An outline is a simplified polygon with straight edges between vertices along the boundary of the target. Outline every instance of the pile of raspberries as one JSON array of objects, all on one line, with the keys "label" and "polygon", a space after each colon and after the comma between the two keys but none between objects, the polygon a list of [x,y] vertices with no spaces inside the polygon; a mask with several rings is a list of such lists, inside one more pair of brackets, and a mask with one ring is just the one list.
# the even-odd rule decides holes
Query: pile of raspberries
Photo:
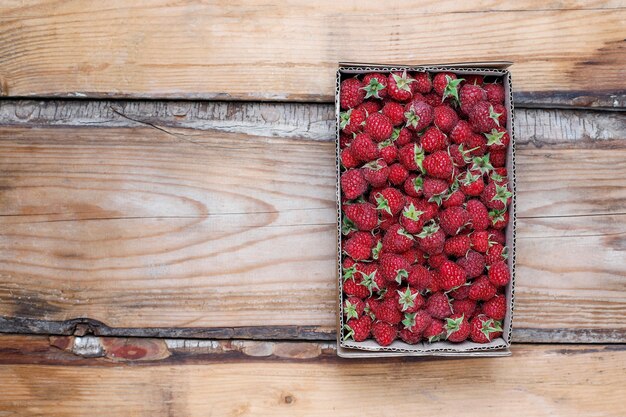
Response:
[{"label": "pile of raspberries", "polygon": [[340,90],[340,138],[342,234],[343,311],[345,325],[341,332],[344,340],[364,341],[372,338],[381,346],[388,346],[398,338],[408,344],[439,341],[487,343],[502,335],[502,321],[506,316],[507,302],[504,289],[510,280],[504,231],[509,221],[508,208],[511,198],[505,165],[510,138],[507,128],[507,110],[504,105],[505,93],[501,78],[486,79],[479,75],[459,75],[449,72],[430,73],[401,71],[388,73],[374,72],[342,80]]}]

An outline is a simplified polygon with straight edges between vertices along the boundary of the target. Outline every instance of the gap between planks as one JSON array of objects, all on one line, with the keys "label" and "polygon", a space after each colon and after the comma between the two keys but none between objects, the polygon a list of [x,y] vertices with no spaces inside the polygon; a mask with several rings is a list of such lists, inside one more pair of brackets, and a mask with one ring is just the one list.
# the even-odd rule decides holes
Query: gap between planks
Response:
[{"label": "gap between planks", "polygon": [[[194,131],[216,131],[264,137],[276,137],[318,141],[333,141],[335,133],[335,106],[328,104],[300,103],[224,102],[147,101],[67,100],[6,100],[0,100],[0,125],[38,127],[103,127],[116,128],[151,127],[193,142]],[[626,131],[626,113],[583,110],[515,108],[516,142],[518,146],[614,147],[620,145]]]}]

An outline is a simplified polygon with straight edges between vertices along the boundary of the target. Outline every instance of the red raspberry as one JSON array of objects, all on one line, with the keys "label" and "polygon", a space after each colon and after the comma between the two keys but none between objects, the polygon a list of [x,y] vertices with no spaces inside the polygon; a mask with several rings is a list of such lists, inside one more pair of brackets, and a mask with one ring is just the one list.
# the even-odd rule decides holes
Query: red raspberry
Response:
[{"label": "red raspberry", "polygon": [[398,126],[403,124],[406,120],[404,114],[404,106],[396,102],[390,101],[383,106],[382,113],[389,118],[393,126]]},{"label": "red raspberry", "polygon": [[438,341],[445,337],[445,333],[444,324],[442,320],[433,319],[428,327],[427,326],[422,335],[423,338],[427,339],[430,343]]},{"label": "red raspberry", "polygon": [[467,201],[466,205],[466,209],[470,217],[470,222],[474,230],[479,231],[486,230],[491,224],[491,219],[488,211],[484,204],[480,200],[476,199],[472,199]]},{"label": "red raspberry", "polygon": [[445,293],[441,292],[435,292],[427,300],[425,309],[432,317],[440,319],[444,319],[450,316],[452,313],[450,302],[448,298]]},{"label": "red raspberry", "polygon": [[372,325],[372,320],[367,314],[357,319],[348,320],[344,328],[344,340],[352,339],[357,342],[365,341],[369,336]]},{"label": "red raspberry", "polygon": [[439,254],[430,255],[428,259],[428,264],[431,268],[436,269],[440,268],[443,263],[448,260],[447,256],[443,253],[437,253]]},{"label": "red raspberry", "polygon": [[430,324],[432,322],[432,318],[427,312],[422,310],[422,311],[411,312],[407,312],[404,317],[402,323],[405,327],[407,329],[413,333],[421,334]]},{"label": "red raspberry", "polygon": [[463,315],[468,318],[472,317],[476,309],[476,301],[470,300],[471,299],[457,300],[456,299],[452,301],[452,310],[454,314],[459,314]]},{"label": "red raspberry", "polygon": [[379,157],[379,150],[377,146],[373,141],[370,135],[366,133],[359,133],[353,140],[350,147],[352,150],[354,156],[363,162],[369,162],[374,160]]},{"label": "red raspberry", "polygon": [[405,287],[398,290],[399,299],[398,299],[400,311],[407,313],[414,313],[421,309],[425,302],[423,298],[417,290],[409,287]]},{"label": "red raspberry", "polygon": [[505,93],[504,88],[502,84],[490,83],[491,84],[484,84],[483,88],[486,92],[487,100],[493,104],[504,104],[505,98]]},{"label": "red raspberry", "polygon": [[470,245],[471,245],[469,236],[465,234],[451,237],[445,242],[444,247],[444,252],[449,255],[457,257],[461,257],[465,256],[470,249]]},{"label": "red raspberry", "polygon": [[343,248],[346,254],[356,261],[369,259],[371,255],[372,249],[374,245],[374,237],[368,232],[356,232],[351,238],[347,240],[343,246]]},{"label": "red raspberry", "polygon": [[469,222],[470,218],[468,212],[464,208],[456,206],[448,208],[441,212],[439,217],[440,221],[439,225],[447,235],[452,236],[457,235]]},{"label": "red raspberry", "polygon": [[391,121],[388,117],[381,113],[373,113],[368,116],[365,122],[365,132],[368,133],[375,142],[381,142],[391,137],[393,130],[393,126]]},{"label": "red raspberry", "polygon": [[365,304],[363,300],[356,297],[348,297],[344,302],[343,310],[344,314],[347,319],[356,318],[360,317],[364,313]]},{"label": "red raspberry", "polygon": [[386,141],[379,144],[380,155],[383,159],[388,165],[392,164],[397,159],[398,151],[397,147],[390,142]]},{"label": "red raspberry", "polygon": [[434,152],[440,150],[444,150],[448,145],[448,140],[445,134],[440,130],[434,126],[427,129],[421,137],[420,140],[420,144],[425,152]]},{"label": "red raspberry", "polygon": [[415,74],[414,75],[415,82],[412,85],[413,92],[415,93],[428,94],[432,89],[432,82],[429,73],[425,72],[420,72]]},{"label": "red raspberry", "polygon": [[487,343],[502,335],[502,330],[501,323],[493,320],[493,319],[481,314],[472,319],[470,323],[471,330],[470,331],[470,337],[473,342],[478,343]]},{"label": "red raspberry", "polygon": [[362,88],[362,82],[356,78],[349,78],[341,82],[340,89],[340,105],[341,109],[346,109],[353,108],[357,106],[362,103],[365,97],[366,93]]},{"label": "red raspberry", "polygon": [[486,255],[485,259],[487,265],[492,265],[497,262],[507,259],[505,247],[499,243],[495,243],[488,249]]},{"label": "red raspberry", "polygon": [[451,141],[456,144],[463,144],[468,143],[469,138],[473,133],[471,126],[467,121],[463,120],[459,120],[458,122],[450,132],[449,136]]},{"label": "red raspberry", "polygon": [[404,183],[409,174],[407,170],[401,163],[396,163],[389,167],[389,174],[388,179],[391,184],[398,186]]},{"label": "red raspberry", "polygon": [[411,83],[415,82],[415,80],[409,76],[408,76],[406,71],[401,72],[394,72],[390,74],[389,73],[387,87],[388,91],[388,95],[393,99],[401,102],[405,102],[410,100],[413,96],[412,92]]},{"label": "red raspberry", "polygon": [[497,295],[492,298],[488,300],[483,303],[483,313],[495,320],[501,320],[505,318],[507,306],[506,299],[503,295]]},{"label": "red raspberry", "polygon": [[490,235],[488,231],[474,231],[470,236],[473,249],[478,252],[482,253],[486,253],[489,247],[493,243],[490,239]]},{"label": "red raspberry", "polygon": [[503,115],[502,110],[500,105],[494,105],[487,101],[480,101],[474,105],[469,114],[469,119],[474,131],[480,133],[489,132],[499,126],[500,126],[500,117]]},{"label": "red raspberry", "polygon": [[489,280],[494,286],[499,287],[505,286],[510,280],[510,274],[508,266],[504,261],[500,261],[491,265],[488,272],[488,276]]},{"label": "red raspberry", "polygon": [[377,204],[377,208],[383,212],[383,215],[391,216],[395,216],[403,209],[405,202],[405,198],[401,192],[394,188],[388,187],[373,195]]},{"label": "red raspberry", "polygon": [[341,175],[341,179],[340,182],[343,195],[348,199],[351,200],[355,199],[362,195],[367,189],[368,185],[361,171],[356,169],[350,169]]},{"label": "red raspberry", "polygon": [[369,184],[373,187],[382,187],[386,185],[388,176],[390,170],[386,163],[383,159],[378,159],[380,160],[373,161],[363,166],[362,171],[364,177]]},{"label": "red raspberry", "polygon": [[349,109],[348,111],[340,113],[340,127],[345,134],[350,135],[361,132],[364,126],[367,115],[365,110],[361,108],[354,109]]},{"label": "red raspberry", "polygon": [[395,144],[396,146],[401,147],[408,144],[413,141],[413,135],[410,130],[405,127],[401,128],[396,128],[392,134],[391,139]]},{"label": "red raspberry", "polygon": [[469,299],[477,301],[483,301],[488,300],[495,296],[496,292],[496,287],[491,284],[486,276],[482,276],[474,280],[474,281],[470,286]]},{"label": "red raspberry", "polygon": [[398,332],[397,327],[387,323],[383,322],[375,322],[372,327],[371,332],[374,338],[379,345],[384,347],[390,345],[397,337]]},{"label": "red raspberry", "polygon": [[378,226],[378,212],[375,206],[369,203],[357,203],[346,206],[344,212],[347,218],[351,220],[359,231],[370,231]]},{"label": "red raspberry", "polygon": [[380,111],[382,107],[379,101],[377,100],[371,99],[369,100],[365,100],[362,104],[357,107],[357,109],[361,109],[366,111],[366,116],[372,113],[374,113]]},{"label": "red raspberry", "polygon": [[429,288],[433,279],[432,272],[422,265],[414,265],[410,270],[407,280],[408,284],[412,287],[420,291],[424,291]]},{"label": "red raspberry", "polygon": [[478,276],[482,274],[485,267],[485,263],[484,256],[477,252],[470,249],[464,257],[458,259],[457,263],[466,270],[469,278],[473,278]]},{"label": "red raspberry", "polygon": [[422,187],[423,181],[422,177],[415,174],[409,174],[406,180],[405,180],[403,188],[405,193],[409,196],[416,197],[422,197]]},{"label": "red raspberry", "polygon": [[449,133],[455,127],[459,120],[459,119],[456,113],[451,107],[446,105],[435,107],[434,112],[434,123],[441,131],[445,133]]},{"label": "red raspberry", "polygon": [[366,93],[365,98],[374,97],[380,99],[387,97],[387,77],[380,73],[367,73],[363,78],[362,88]]},{"label": "red raspberry", "polygon": [[408,277],[408,270],[410,269],[410,265],[405,258],[397,254],[385,253],[380,258],[379,272],[387,282],[400,282]]},{"label": "red raspberry", "polygon": [[340,157],[342,166],[348,169],[353,168],[354,168],[358,167],[359,163],[359,161],[353,154],[352,150],[350,148],[346,148],[341,151],[341,155]]},{"label": "red raspberry", "polygon": [[399,149],[398,153],[398,157],[399,161],[407,170],[412,171],[421,170],[424,158],[424,152],[418,144],[414,143],[409,143],[411,144],[406,145]]},{"label": "red raspberry", "polygon": [[474,106],[479,102],[487,100],[487,95],[485,91],[480,86],[471,84],[465,84],[460,90],[460,95],[461,111],[466,114],[469,115]]},{"label": "red raspberry", "polygon": [[449,291],[466,283],[467,275],[466,271],[461,267],[455,263],[448,260],[449,261],[444,261],[438,270],[439,276],[439,282],[442,289],[446,291]]},{"label": "red raspberry", "polygon": [[395,224],[388,229],[382,240],[382,249],[387,253],[395,253],[399,254],[407,251],[414,245],[414,238],[399,224]]},{"label": "red raspberry", "polygon": [[425,252],[430,255],[434,255],[442,252],[445,241],[445,233],[435,223],[431,223],[424,226],[420,234],[416,235],[419,248]]},{"label": "red raspberry", "polygon": [[465,341],[469,337],[471,330],[471,326],[470,326],[467,318],[462,315],[454,314],[447,319],[444,327],[447,332],[447,339],[448,341],[457,343]]},{"label": "red raspberry", "polygon": [[453,165],[452,160],[447,152],[443,151],[438,151],[426,156],[423,162],[423,167],[425,172],[432,177],[442,179],[446,179],[451,178],[453,171]]},{"label": "red raspberry", "polygon": [[430,105],[422,101],[415,101],[415,100],[405,105],[404,112],[407,123],[406,127],[414,131],[419,132],[421,131],[432,123],[434,116],[434,110]]}]

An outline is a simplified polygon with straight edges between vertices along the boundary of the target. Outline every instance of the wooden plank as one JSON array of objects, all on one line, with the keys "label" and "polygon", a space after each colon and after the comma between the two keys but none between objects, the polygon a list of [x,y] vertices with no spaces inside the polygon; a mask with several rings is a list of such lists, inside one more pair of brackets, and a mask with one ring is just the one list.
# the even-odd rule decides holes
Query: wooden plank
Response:
[{"label": "wooden plank", "polygon": [[[327,141],[334,141],[335,117],[334,105],[313,103],[220,102],[169,101],[51,100],[40,101],[7,99],[0,102],[0,125],[32,127],[136,127],[155,126],[163,128],[181,128],[215,132],[240,133],[252,136],[279,137]],[[518,107],[515,111],[515,128],[518,145],[550,146],[619,147],[626,130],[626,113],[616,112],[563,109],[535,109]]]},{"label": "wooden plank", "polygon": [[[174,129],[169,133],[153,128],[39,128],[3,127],[0,144],[0,313],[3,331],[73,333],[119,334],[137,336],[327,339],[333,337],[335,298],[335,224],[333,143],[262,137],[217,132]],[[524,331],[517,340],[547,339],[544,331],[555,330],[555,341],[591,340],[617,342],[626,340],[624,282],[626,274],[624,256],[626,149],[535,149],[527,147],[518,150],[519,242],[515,325]],[[570,176],[584,168],[588,181],[580,186]]]},{"label": "wooden plank", "polygon": [[11,96],[118,97],[331,101],[334,91],[334,71],[337,61],[423,63],[488,60],[509,60],[515,62],[513,72],[518,102],[589,107],[624,107],[626,103],[624,38],[626,12],[621,2],[550,1],[497,2],[486,0],[459,5],[455,0],[432,3],[421,1],[387,3],[383,14],[377,2],[296,2],[283,6],[269,7],[261,1],[229,2],[216,0],[204,5],[153,0],[131,5],[119,0],[104,3],[96,1],[51,3],[41,0],[3,2],[0,12],[0,94]]},{"label": "wooden plank", "polygon": [[[578,414],[622,417],[624,410],[621,389],[626,382],[626,350],[624,345],[586,347],[567,345],[513,345],[513,357],[430,360],[339,360],[330,349],[308,343],[251,344],[247,346],[210,346],[195,359],[189,354],[147,361],[136,360],[128,363],[107,358],[88,359],[46,358],[44,343],[40,343],[33,354],[19,352],[26,349],[23,345],[9,353],[9,357],[30,355],[42,364],[8,364],[0,367],[0,385],[3,390],[0,407],[7,415],[74,415],[88,412],[100,415],[172,416],[228,415],[323,416],[331,409],[335,415],[352,415],[355,409],[354,400],[358,397],[359,413],[368,416],[409,414],[419,407],[433,412],[469,416],[482,416],[494,409],[506,416],[545,416]],[[0,355],[0,362],[7,357],[5,349]],[[419,386],[414,383],[419,374]]]}]

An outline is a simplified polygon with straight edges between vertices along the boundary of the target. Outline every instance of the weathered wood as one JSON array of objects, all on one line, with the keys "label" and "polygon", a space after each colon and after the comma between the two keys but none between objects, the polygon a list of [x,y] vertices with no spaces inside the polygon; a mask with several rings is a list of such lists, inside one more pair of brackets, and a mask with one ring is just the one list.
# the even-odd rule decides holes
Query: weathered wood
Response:
[{"label": "weathered wood", "polygon": [[420,1],[387,3],[383,13],[378,2],[311,2],[269,7],[261,1],[232,2],[212,1],[205,5],[172,3],[161,0],[146,1],[130,6],[123,0],[105,2],[64,2],[54,5],[42,0],[2,2],[0,17],[0,94],[11,96],[120,97],[331,101],[334,91],[334,71],[338,61],[409,63],[442,63],[455,61],[512,60],[518,102],[558,105],[624,107],[626,102],[623,80],[625,76],[624,32],[625,10],[622,3],[548,2],[534,0],[498,2],[484,0],[460,5],[455,1],[427,3]]},{"label": "weathered wood", "polygon": [[[329,142],[259,137],[219,132],[172,129],[172,134],[153,128],[36,128],[6,127],[1,129],[0,154],[0,316],[6,317],[1,330],[72,334],[79,324],[79,333],[116,334],[116,327],[133,336],[207,337],[330,338],[335,324],[335,190],[333,144]],[[576,334],[600,334],[599,342],[626,341],[624,282],[626,271],[624,262],[626,149],[528,149],[518,150],[518,265],[515,325],[531,331],[556,329],[556,341],[576,341]],[[585,169],[586,181],[580,184],[571,174]],[[533,340],[529,333],[520,340]],[[564,337],[563,329],[573,331]]]},{"label": "weathered wood", "polygon": [[[33,415],[60,416],[81,414],[88,410],[90,414],[150,416],[261,415],[289,416],[298,415],[324,416],[330,410],[337,415],[354,415],[354,399],[358,397],[359,413],[365,416],[408,415],[418,408],[437,414],[483,416],[493,410],[508,416],[545,416],[578,414],[621,417],[624,411],[621,391],[626,381],[626,347],[622,345],[584,347],[567,345],[514,345],[512,358],[437,359],[341,360],[335,356],[331,346],[308,343],[215,343],[184,348],[170,346],[171,356],[151,361],[134,360],[130,363],[109,358],[83,358],[57,348],[46,348],[44,340],[39,340],[32,349],[23,340],[17,347],[0,349],[0,362],[9,363],[0,368],[0,409],[11,415]],[[50,359],[52,349],[59,351]],[[381,402],[381,391],[386,399]]]},{"label": "weathered wood", "polygon": [[[335,117],[334,106],[330,104],[302,103],[142,101],[111,101],[47,100],[43,101],[21,100],[1,100],[0,105],[0,126],[49,127],[143,127],[152,125],[163,128],[181,128],[215,132],[238,133],[255,136],[292,138],[325,141],[334,141]],[[611,147],[622,142],[626,128],[626,113],[620,112],[515,108],[515,127],[518,146],[531,145],[539,147],[546,145],[555,146]]]}]

